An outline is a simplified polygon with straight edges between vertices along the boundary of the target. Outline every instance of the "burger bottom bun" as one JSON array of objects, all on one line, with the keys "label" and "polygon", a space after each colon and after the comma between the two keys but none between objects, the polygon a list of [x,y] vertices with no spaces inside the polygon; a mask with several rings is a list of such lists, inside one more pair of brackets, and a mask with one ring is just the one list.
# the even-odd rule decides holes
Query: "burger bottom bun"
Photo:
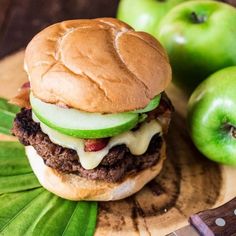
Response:
[{"label": "burger bottom bun", "polygon": [[94,201],[106,201],[117,200],[125,198],[133,194],[138,191],[147,183],[155,177],[161,171],[164,161],[166,157],[166,146],[164,141],[160,151],[160,156],[157,164],[151,167],[143,170],[137,173],[128,175],[123,181],[116,183],[110,183],[103,181],[94,180],[90,180],[78,176],[73,174],[64,174],[57,171],[45,165],[42,158],[38,155],[35,149],[31,146],[26,146],[26,153],[28,157],[30,164],[34,172],[42,186],[49,191],[65,199],[77,201],[81,200]]}]

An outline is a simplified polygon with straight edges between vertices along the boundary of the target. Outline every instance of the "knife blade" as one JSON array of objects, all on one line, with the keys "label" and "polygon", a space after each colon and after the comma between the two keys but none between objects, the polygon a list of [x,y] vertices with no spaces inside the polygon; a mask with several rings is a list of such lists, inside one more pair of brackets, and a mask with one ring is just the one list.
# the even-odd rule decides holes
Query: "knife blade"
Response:
[{"label": "knife blade", "polygon": [[191,236],[199,236],[199,234],[193,226],[189,225],[185,226],[184,227],[177,230],[167,235],[168,236],[188,236],[186,235]]},{"label": "knife blade", "polygon": [[200,236],[198,235],[205,236],[236,236],[236,198],[233,199],[220,207],[213,209],[206,210],[190,216],[189,221],[190,224],[171,233],[166,236]]}]

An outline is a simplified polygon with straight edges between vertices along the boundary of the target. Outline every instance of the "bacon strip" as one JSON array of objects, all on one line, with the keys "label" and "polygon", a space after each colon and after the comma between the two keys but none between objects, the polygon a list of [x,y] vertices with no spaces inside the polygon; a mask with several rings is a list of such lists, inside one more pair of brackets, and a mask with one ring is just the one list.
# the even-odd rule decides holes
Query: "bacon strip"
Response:
[{"label": "bacon strip", "polygon": [[84,143],[84,148],[86,152],[95,152],[100,150],[107,146],[107,145],[109,141],[109,139],[107,138],[103,138],[99,139],[86,139]]},{"label": "bacon strip", "polygon": [[23,108],[31,108],[29,97],[30,93],[30,82],[27,82],[23,84],[19,90],[16,96],[13,98],[9,100],[9,103],[16,105]]}]

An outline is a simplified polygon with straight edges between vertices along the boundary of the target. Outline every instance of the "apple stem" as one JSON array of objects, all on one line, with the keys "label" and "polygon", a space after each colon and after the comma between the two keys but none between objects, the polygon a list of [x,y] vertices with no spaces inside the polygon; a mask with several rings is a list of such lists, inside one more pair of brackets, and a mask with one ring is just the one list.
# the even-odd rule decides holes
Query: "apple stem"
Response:
[{"label": "apple stem", "polygon": [[233,125],[232,127],[231,125],[230,132],[233,138],[236,138],[236,129]]},{"label": "apple stem", "polygon": [[198,14],[195,12],[191,12],[191,18],[192,22],[199,24],[204,22],[205,21],[205,17],[203,16],[196,15]]},{"label": "apple stem", "polygon": [[234,138],[236,139],[236,127],[230,124],[225,124],[223,127],[224,130]]}]

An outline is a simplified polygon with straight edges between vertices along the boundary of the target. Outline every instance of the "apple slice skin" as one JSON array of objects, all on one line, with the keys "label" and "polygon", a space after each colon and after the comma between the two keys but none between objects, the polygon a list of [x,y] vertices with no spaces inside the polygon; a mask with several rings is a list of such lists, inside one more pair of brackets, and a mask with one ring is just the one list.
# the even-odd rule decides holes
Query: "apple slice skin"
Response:
[{"label": "apple slice skin", "polygon": [[33,112],[38,119],[46,125],[62,133],[80,138],[88,139],[92,139],[110,137],[117,135],[125,131],[132,129],[138,123],[140,116],[139,114],[129,113],[110,114],[104,115],[93,113],[81,112],[73,109],[69,109],[61,108],[55,105],[42,102],[42,101],[36,98],[31,94],[30,99],[32,107]]},{"label": "apple slice skin", "polygon": [[193,141],[197,148],[207,157],[212,160],[223,164],[232,165],[236,165],[236,91],[236,67],[230,67],[216,72],[198,86],[190,98],[188,105],[188,125],[190,134]]},{"label": "apple slice skin", "polygon": [[47,120],[38,113],[33,108],[33,111],[37,118],[46,125],[62,133],[67,135],[84,139],[90,139],[103,138],[112,137],[119,134],[131,129],[135,127],[138,122],[139,118],[139,116],[137,116],[132,120],[131,121],[119,126],[114,127],[105,129],[91,130],[82,130],[63,128],[58,126],[51,122]]},{"label": "apple slice skin", "polygon": [[[46,104],[45,102],[45,106],[43,109],[39,107],[39,103],[44,106],[44,102],[43,102],[36,98],[35,99],[31,93],[30,97],[32,109],[37,118],[46,125],[64,134],[80,138],[87,139],[105,138],[114,136],[124,132],[131,129],[135,127],[137,123],[141,121],[145,117],[143,113],[149,112],[154,109],[160,104],[161,94],[155,96],[145,108],[140,110],[132,111],[128,113],[116,114],[120,116],[124,114],[126,118],[127,122],[121,122],[120,126],[119,124],[104,128],[99,127],[87,128],[83,129],[66,127],[58,124],[58,119],[54,119],[59,115],[60,109],[64,110],[61,116],[65,115],[65,109],[57,107],[58,111],[55,111],[55,117],[51,118],[47,117],[45,111],[50,109],[51,104]],[[93,123],[94,119],[85,123]],[[71,120],[68,114],[68,124]],[[88,120],[91,115],[89,113]],[[78,120],[79,123],[79,117]]]},{"label": "apple slice skin", "polygon": [[160,94],[156,96],[155,96],[149,103],[145,108],[133,111],[131,112],[134,113],[145,113],[153,110],[157,107],[158,107],[159,104],[161,99],[161,94]]}]

